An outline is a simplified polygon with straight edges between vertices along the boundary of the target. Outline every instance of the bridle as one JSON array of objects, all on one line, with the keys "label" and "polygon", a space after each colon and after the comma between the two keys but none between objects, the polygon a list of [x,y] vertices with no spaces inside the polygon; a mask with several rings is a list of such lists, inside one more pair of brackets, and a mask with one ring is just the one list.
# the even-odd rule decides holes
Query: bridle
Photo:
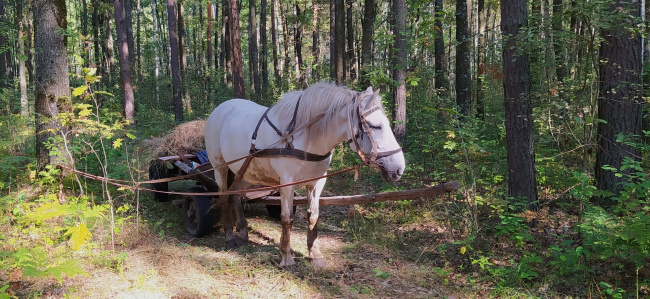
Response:
[{"label": "bridle", "polygon": [[[367,123],[366,118],[375,112],[379,111],[383,113],[382,108],[378,105],[373,105],[373,107],[361,113],[360,101],[357,102],[358,96],[355,96],[352,102],[354,103],[355,107],[350,110],[349,127],[350,135],[354,137],[347,141],[348,144],[354,143],[357,155],[359,156],[364,164],[376,164],[376,160],[385,157],[393,155],[403,151],[402,150],[401,146],[396,149],[388,151],[379,152],[378,149],[377,143],[374,138],[370,127]],[[364,135],[367,136],[372,147],[372,152],[369,158],[363,151],[358,140],[364,138]],[[355,127],[354,123],[355,111],[357,118],[357,123]]]}]

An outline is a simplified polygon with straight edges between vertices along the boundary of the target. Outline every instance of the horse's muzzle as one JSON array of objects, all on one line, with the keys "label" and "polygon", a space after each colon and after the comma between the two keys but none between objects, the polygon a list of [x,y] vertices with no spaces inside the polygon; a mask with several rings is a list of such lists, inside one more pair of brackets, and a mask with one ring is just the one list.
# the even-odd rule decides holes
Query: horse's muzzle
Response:
[{"label": "horse's muzzle", "polygon": [[378,169],[383,180],[387,182],[394,182],[399,180],[403,174],[405,167],[405,162],[404,158],[403,153],[400,152],[393,155],[388,156],[377,159],[375,163]]}]

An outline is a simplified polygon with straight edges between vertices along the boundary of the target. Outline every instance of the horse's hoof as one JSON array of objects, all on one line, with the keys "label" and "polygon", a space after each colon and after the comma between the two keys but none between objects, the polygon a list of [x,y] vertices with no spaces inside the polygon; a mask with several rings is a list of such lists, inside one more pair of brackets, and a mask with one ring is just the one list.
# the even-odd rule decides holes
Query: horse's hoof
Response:
[{"label": "horse's hoof", "polygon": [[247,243],[247,240],[243,239],[239,237],[235,237],[234,241],[235,241],[237,247],[244,245]]},{"label": "horse's hoof", "polygon": [[287,266],[282,266],[283,269],[288,271],[292,273],[296,273],[297,271],[296,265],[294,263],[293,265]]},{"label": "horse's hoof", "polygon": [[319,269],[324,267],[325,265],[325,260],[323,257],[319,257],[317,258],[313,258],[311,259],[311,263],[314,268],[318,268]]},{"label": "horse's hoof", "polygon": [[234,239],[226,241],[226,244],[228,248],[233,249],[237,248],[238,246],[236,239]]}]

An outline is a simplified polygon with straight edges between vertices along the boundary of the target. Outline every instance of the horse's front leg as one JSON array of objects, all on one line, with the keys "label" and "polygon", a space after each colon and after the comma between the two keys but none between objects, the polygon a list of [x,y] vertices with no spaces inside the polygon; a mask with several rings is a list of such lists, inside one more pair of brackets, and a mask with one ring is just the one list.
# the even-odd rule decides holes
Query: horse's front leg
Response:
[{"label": "horse's front leg", "polygon": [[308,188],[307,198],[309,207],[307,212],[309,224],[307,235],[307,244],[312,265],[317,268],[322,268],[325,264],[325,260],[319,248],[317,240],[318,232],[317,226],[319,218],[319,198],[327,179],[324,178],[317,181],[315,185],[311,188]]},{"label": "horse's front leg", "polygon": [[294,260],[291,252],[290,237],[294,217],[293,212],[294,186],[280,187],[281,199],[281,219],[282,233],[280,241],[280,251],[281,259],[280,266],[292,272],[296,271],[295,261]]}]

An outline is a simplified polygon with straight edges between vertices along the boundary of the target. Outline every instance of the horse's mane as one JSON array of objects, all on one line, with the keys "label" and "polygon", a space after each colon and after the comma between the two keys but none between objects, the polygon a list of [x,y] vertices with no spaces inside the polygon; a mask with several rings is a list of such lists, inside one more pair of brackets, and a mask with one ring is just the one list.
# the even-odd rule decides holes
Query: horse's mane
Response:
[{"label": "horse's mane", "polygon": [[353,102],[359,93],[345,87],[337,86],[331,83],[325,83],[321,82],[313,85],[302,91],[297,91],[286,93],[280,101],[273,108],[274,112],[283,120],[284,126],[278,128],[285,130],[286,126],[293,117],[293,115],[297,101],[300,99],[300,103],[296,118],[295,128],[299,128],[311,121],[320,114],[325,115],[318,121],[306,128],[308,136],[322,136],[330,128],[337,114],[343,109],[351,109],[355,106]]}]

